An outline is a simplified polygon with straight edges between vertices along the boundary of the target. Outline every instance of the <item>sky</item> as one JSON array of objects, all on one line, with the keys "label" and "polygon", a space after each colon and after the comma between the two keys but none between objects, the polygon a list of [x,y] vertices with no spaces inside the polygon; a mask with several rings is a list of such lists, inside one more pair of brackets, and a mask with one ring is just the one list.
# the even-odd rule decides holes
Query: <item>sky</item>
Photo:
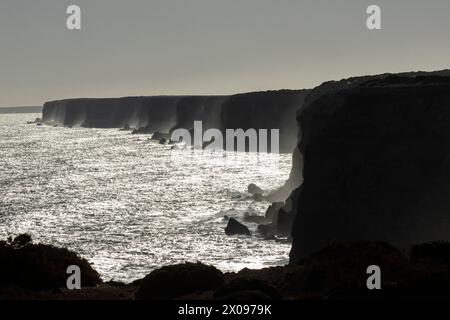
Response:
[{"label": "sky", "polygon": [[[366,74],[425,70],[429,71],[450,68],[450,0],[444,0],[238,0],[1,0],[0,5],[0,107],[31,105],[41,105],[46,101],[64,98],[186,94],[224,94],[284,88],[294,89],[311,88],[325,81]],[[382,30],[368,30],[366,26],[366,8],[372,4],[380,5],[382,12]],[[80,6],[82,30],[70,30],[66,29],[67,7],[73,4]]]}]

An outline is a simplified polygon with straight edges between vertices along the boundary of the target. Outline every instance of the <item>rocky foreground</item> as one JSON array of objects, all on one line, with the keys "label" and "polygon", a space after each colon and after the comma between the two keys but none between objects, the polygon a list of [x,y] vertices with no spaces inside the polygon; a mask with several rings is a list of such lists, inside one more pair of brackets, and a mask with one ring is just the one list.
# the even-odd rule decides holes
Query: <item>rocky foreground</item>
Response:
[{"label": "rocky foreground", "polygon": [[[295,265],[254,270],[244,269],[236,273],[224,273],[212,266],[205,265],[200,262],[166,266],[149,273],[146,277],[129,284],[113,282],[103,282],[87,261],[68,250],[40,244],[32,244],[30,236],[22,235],[0,243],[0,290],[0,299],[15,300],[201,300],[284,300],[381,299],[426,298],[450,298],[450,242],[435,242],[413,246],[407,256],[386,242],[335,242],[302,260]],[[66,267],[73,264],[80,265],[83,289],[66,290]],[[378,265],[381,270],[381,290],[368,290],[366,283],[369,276],[366,272],[369,265]]]}]

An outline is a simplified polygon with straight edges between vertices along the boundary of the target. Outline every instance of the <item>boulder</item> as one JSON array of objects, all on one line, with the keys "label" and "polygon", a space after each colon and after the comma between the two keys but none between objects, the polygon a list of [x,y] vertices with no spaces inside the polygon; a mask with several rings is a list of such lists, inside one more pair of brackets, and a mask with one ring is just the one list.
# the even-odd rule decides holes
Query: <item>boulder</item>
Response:
[{"label": "boulder", "polygon": [[255,184],[254,185],[253,183],[248,185],[248,193],[252,194],[253,195],[261,195],[265,192],[262,189]]},{"label": "boulder", "polygon": [[0,277],[0,289],[13,286],[23,288],[34,290],[51,289],[55,288],[66,287],[67,275],[67,267],[71,265],[77,265],[81,270],[81,286],[86,287],[95,286],[101,283],[100,276],[91,266],[87,261],[68,249],[55,247],[50,245],[38,244],[33,244],[31,236],[24,234],[18,236],[14,239],[10,238],[6,241],[0,241]]},{"label": "boulder", "polygon": [[224,281],[222,272],[214,267],[198,263],[188,263],[166,266],[153,271],[140,282],[140,286],[136,294],[136,299],[145,300],[160,300],[171,299],[192,293],[213,290],[222,285]]},{"label": "boulder", "polygon": [[246,226],[242,224],[233,218],[230,218],[226,227],[225,230],[226,235],[232,236],[233,235],[251,235],[250,231],[249,230]]}]

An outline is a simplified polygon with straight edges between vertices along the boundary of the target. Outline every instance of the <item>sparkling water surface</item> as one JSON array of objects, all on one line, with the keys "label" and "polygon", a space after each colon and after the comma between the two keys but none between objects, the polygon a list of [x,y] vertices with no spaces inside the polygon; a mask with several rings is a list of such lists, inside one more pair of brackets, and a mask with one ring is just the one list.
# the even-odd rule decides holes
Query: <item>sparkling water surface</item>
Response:
[{"label": "sparkling water surface", "polygon": [[258,268],[287,264],[290,244],[260,239],[255,231],[257,224],[246,223],[254,234],[250,237],[241,236],[229,237],[224,234],[225,215],[242,220],[245,212],[263,215],[269,204],[253,200],[246,190],[249,183],[255,183],[264,189],[271,190],[282,185],[289,175],[292,156],[286,155],[203,152],[193,154],[189,151],[173,150],[148,139],[148,135],[132,135],[128,132],[115,129],[90,129],[27,125],[25,121],[34,120],[40,114],[2,114],[0,118],[0,237],[4,239],[8,236],[25,232],[30,233],[35,241],[70,248],[88,260],[105,280],[131,281],[142,277],[160,266],[188,261],[199,261],[213,265],[224,271],[236,271],[243,268]]}]

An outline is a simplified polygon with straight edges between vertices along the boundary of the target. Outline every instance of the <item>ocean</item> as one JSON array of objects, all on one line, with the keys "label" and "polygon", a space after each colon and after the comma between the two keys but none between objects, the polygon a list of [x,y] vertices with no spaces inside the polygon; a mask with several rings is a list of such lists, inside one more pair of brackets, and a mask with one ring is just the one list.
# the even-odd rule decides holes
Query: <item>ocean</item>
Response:
[{"label": "ocean", "polygon": [[69,248],[88,260],[105,281],[112,280],[127,282],[141,278],[158,267],[187,261],[211,264],[224,271],[235,271],[245,268],[259,268],[287,264],[290,244],[273,240],[263,240],[256,231],[257,224],[247,223],[253,235],[228,237],[223,233],[227,222],[224,216],[234,217],[241,221],[245,213],[263,215],[270,203],[255,201],[246,191],[249,184],[254,183],[266,190],[272,190],[282,185],[288,178],[291,166],[291,155],[231,153],[227,152],[202,152],[193,154],[186,150],[174,150],[149,139],[150,135],[132,135],[127,131],[108,129],[69,128],[31,125],[25,123],[41,116],[41,114],[0,114],[0,239],[28,232],[34,241]]}]

